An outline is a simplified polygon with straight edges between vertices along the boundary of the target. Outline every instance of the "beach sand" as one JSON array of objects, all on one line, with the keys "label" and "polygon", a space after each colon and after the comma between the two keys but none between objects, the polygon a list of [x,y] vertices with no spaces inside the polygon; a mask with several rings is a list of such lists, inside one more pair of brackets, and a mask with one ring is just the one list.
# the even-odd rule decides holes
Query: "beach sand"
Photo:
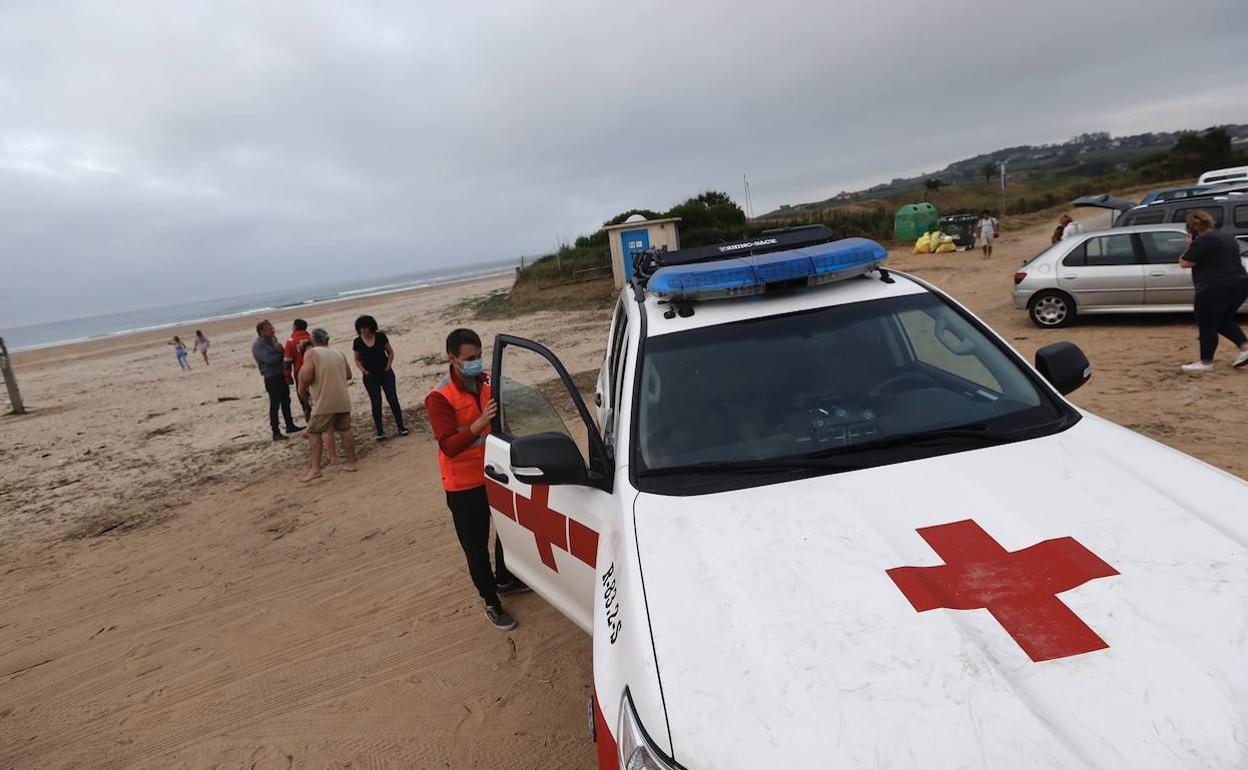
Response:
[{"label": "beach sand", "polygon": [[[328,470],[325,480],[304,487],[296,481],[307,456],[305,441],[270,442],[262,384],[248,354],[256,318],[209,324],[212,366],[180,372],[163,332],[19,354],[15,359],[24,397],[38,412],[0,420],[0,768],[425,768],[587,768],[595,763],[584,710],[591,691],[591,640],[533,594],[508,601],[522,625],[506,634],[487,627],[451,527],[420,402],[442,370],[442,339],[450,326],[470,322],[487,340],[500,330],[532,337],[558,352],[571,372],[592,375],[602,358],[607,312],[543,313],[506,321],[469,320],[464,301],[507,285],[509,278],[493,278],[301,310],[312,324],[328,328],[334,345],[348,350],[354,316],[369,311],[389,330],[398,356],[397,383],[414,434],[374,446],[364,389],[353,386],[354,425],[365,449],[357,475]],[[1242,476],[1248,469],[1242,450],[1248,371],[1231,371],[1225,345],[1215,374],[1191,379],[1176,368],[1195,357],[1195,328],[1187,317],[1097,319],[1063,330],[1036,330],[1008,299],[1015,268],[1047,243],[1049,222],[1011,233],[1008,223],[991,262],[976,252],[918,256],[897,251],[891,266],[915,272],[954,294],[1028,356],[1045,343],[1068,339],[1080,344],[1093,363],[1094,379],[1072,398],[1083,407]],[[271,314],[283,339],[294,312]]]}]

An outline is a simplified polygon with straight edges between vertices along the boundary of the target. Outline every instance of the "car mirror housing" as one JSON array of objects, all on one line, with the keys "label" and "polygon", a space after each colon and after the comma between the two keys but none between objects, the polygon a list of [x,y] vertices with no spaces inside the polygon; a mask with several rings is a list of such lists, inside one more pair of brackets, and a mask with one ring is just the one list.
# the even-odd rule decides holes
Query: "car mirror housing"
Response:
[{"label": "car mirror housing", "polygon": [[561,485],[587,483],[588,471],[580,451],[571,437],[561,432],[544,432],[513,439],[510,449],[511,470],[516,479],[527,484]]},{"label": "car mirror housing", "polygon": [[1076,390],[1091,378],[1091,366],[1086,356],[1078,346],[1073,343],[1064,341],[1051,344],[1037,350],[1035,357],[1035,365],[1040,374],[1062,394],[1066,395]]}]

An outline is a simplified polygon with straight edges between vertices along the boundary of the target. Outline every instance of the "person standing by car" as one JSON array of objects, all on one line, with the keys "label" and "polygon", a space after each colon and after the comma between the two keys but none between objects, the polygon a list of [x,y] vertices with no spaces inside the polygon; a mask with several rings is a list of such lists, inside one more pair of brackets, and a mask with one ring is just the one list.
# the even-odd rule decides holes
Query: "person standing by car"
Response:
[{"label": "person standing by car", "polygon": [[284,419],[287,435],[304,429],[295,425],[291,412],[290,395],[290,388],[283,374],[283,348],[276,340],[274,326],[266,319],[256,325],[257,339],[253,342],[252,355],[263,378],[269,402],[269,420],[274,441],[287,439],[279,430],[278,414],[279,409]]},{"label": "person standing by car", "polygon": [[362,315],[354,321],[357,336],[353,343],[354,359],[361,372],[365,388],[369,396],[377,441],[386,440],[382,418],[382,397],[383,391],[394,418],[397,432],[400,436],[408,435],[397,394],[395,377],[392,367],[395,355],[388,337],[379,330],[376,320],[370,315]]},{"label": "person standing by car", "polygon": [[1195,289],[1194,310],[1199,332],[1200,360],[1180,367],[1185,372],[1192,374],[1206,373],[1214,369],[1213,357],[1221,334],[1237,345],[1240,351],[1233,364],[1236,368],[1248,365],[1248,338],[1234,318],[1248,296],[1248,276],[1241,259],[1237,240],[1230,233],[1216,229],[1214,219],[1206,211],[1195,211],[1187,217],[1187,227],[1190,244],[1180,259],[1180,267],[1191,269]]},{"label": "person standing by car", "polygon": [[438,446],[438,458],[447,501],[472,580],[485,604],[485,613],[491,625],[500,630],[509,630],[517,625],[514,617],[503,608],[499,595],[530,590],[507,570],[501,541],[495,536],[495,568],[491,574],[489,554],[490,510],[484,475],[485,438],[498,407],[492,395],[490,372],[484,371],[481,340],[473,330],[454,329],[447,337],[446,346],[449,371],[425,398],[426,411]]},{"label": "person standing by car", "polygon": [[1068,214],[1063,214],[1060,220],[1060,225],[1062,229],[1061,240],[1065,240],[1070,238],[1083,232],[1083,227]]},{"label": "person standing by car", "polygon": [[309,482],[322,476],[323,434],[330,428],[341,435],[346,458],[343,470],[353,472],[357,470],[354,438],[351,425],[351,408],[348,384],[352,377],[350,367],[343,353],[328,347],[329,335],[325,329],[318,328],[311,331],[312,346],[305,351],[299,379],[298,390],[301,398],[310,398],[312,405],[312,416],[307,426],[309,435],[310,471],[301,481]]},{"label": "person standing by car", "polygon": [[992,216],[988,210],[984,210],[981,214],[981,218],[978,223],[979,234],[982,241],[982,248],[985,260],[991,258],[993,247],[993,240],[996,236],[998,227],[998,220]]}]

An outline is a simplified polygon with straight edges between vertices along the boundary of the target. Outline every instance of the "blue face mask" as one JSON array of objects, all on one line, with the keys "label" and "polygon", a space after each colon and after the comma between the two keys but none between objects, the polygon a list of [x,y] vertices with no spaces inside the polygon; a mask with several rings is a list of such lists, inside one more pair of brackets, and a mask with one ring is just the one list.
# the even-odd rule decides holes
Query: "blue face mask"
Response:
[{"label": "blue face mask", "polygon": [[480,376],[484,370],[484,364],[482,359],[468,361],[461,361],[461,371],[464,376],[470,378],[474,378]]}]

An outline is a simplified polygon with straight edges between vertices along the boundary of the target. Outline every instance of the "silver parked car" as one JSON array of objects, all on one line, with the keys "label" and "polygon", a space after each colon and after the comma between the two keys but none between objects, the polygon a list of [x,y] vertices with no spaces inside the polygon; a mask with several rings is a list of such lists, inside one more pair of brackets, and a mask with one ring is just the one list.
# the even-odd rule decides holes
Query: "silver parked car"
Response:
[{"label": "silver parked car", "polygon": [[[1013,301],[1017,308],[1027,310],[1033,323],[1043,328],[1069,325],[1080,314],[1192,311],[1194,290],[1190,270],[1179,267],[1179,258],[1186,249],[1186,232],[1181,224],[1131,226],[1083,233],[1059,242],[1023,264],[1014,277]],[[1241,256],[1248,267],[1247,246],[1241,240]]]}]

